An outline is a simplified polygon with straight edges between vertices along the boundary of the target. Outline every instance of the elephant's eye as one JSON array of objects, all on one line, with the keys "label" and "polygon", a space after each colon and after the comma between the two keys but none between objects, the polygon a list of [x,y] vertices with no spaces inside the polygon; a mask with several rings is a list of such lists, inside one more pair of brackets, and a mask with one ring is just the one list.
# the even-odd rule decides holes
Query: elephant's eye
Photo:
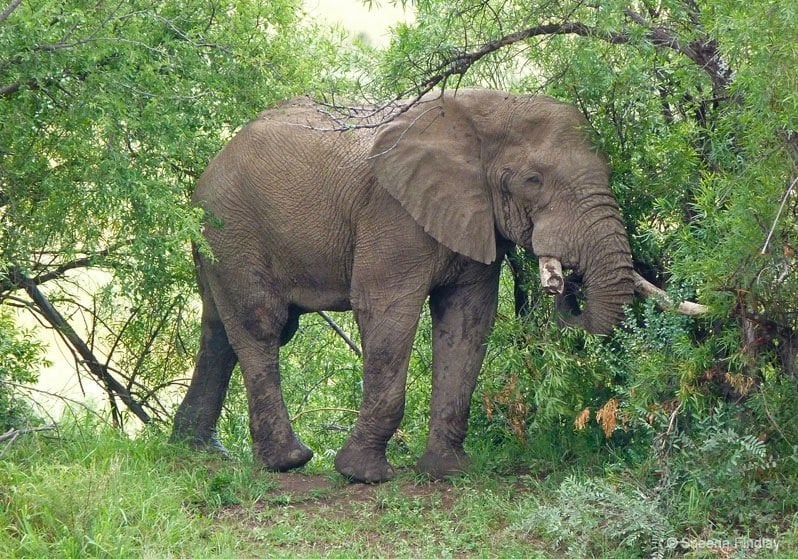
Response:
[{"label": "elephant's eye", "polygon": [[543,182],[543,176],[539,173],[533,173],[526,177],[525,181],[528,186],[533,187],[537,187],[542,186]]}]

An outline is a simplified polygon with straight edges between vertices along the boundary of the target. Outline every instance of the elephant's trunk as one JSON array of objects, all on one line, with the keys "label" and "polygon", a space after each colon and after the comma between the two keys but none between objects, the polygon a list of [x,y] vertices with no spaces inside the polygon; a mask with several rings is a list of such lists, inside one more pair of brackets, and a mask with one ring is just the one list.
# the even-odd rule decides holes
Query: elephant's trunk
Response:
[{"label": "elephant's trunk", "polygon": [[[557,307],[562,321],[568,325],[579,326],[593,333],[600,334],[608,334],[623,319],[623,307],[632,301],[634,293],[633,270],[630,250],[625,230],[619,218],[600,221],[579,237],[583,240],[573,280],[566,279],[562,290],[557,290]],[[548,285],[556,285],[557,281],[549,277]]]}]

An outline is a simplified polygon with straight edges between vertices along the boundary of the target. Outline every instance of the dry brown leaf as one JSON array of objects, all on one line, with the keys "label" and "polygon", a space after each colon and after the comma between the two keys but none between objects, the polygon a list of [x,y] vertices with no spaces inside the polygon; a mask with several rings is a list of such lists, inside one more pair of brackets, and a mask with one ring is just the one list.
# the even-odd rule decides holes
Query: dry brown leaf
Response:
[{"label": "dry brown leaf", "polygon": [[574,421],[574,425],[577,430],[583,430],[589,420],[590,416],[590,408],[586,407],[577,415]]},{"label": "dry brown leaf", "polygon": [[596,413],[596,420],[602,428],[607,438],[610,438],[617,425],[617,421],[618,401],[614,398],[610,398]]}]

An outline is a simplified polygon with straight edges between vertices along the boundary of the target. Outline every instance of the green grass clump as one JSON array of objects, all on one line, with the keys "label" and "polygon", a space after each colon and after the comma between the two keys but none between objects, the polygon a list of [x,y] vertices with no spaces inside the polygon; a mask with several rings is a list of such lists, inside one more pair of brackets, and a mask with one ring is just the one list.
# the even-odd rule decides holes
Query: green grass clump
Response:
[{"label": "green grass clump", "polygon": [[172,448],[159,438],[144,437],[132,440],[110,430],[85,424],[61,427],[55,439],[39,437],[17,442],[0,465],[0,551],[2,557],[218,557],[221,550],[229,546],[224,533],[214,531],[206,512],[230,500],[232,482],[218,481],[233,478],[238,473],[218,464],[204,463],[181,449]]}]

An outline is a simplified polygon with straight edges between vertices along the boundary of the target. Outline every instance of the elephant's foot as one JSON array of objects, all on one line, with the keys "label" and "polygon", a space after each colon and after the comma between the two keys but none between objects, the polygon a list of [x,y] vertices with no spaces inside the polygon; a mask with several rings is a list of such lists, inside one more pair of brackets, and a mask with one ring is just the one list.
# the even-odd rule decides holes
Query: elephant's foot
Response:
[{"label": "elephant's foot", "polygon": [[450,450],[443,452],[432,450],[428,448],[420,458],[416,465],[416,470],[420,473],[428,475],[431,479],[442,479],[464,473],[469,469],[471,462],[467,454],[462,450]]},{"label": "elephant's foot", "polygon": [[336,470],[351,481],[366,483],[378,483],[390,480],[395,476],[395,470],[386,459],[384,450],[378,450],[362,448],[347,442],[337,454],[334,463]]},{"label": "elephant's foot", "polygon": [[263,467],[271,471],[280,472],[284,472],[301,467],[307,463],[313,456],[313,452],[301,442],[294,437],[290,443],[278,446],[269,446],[266,448],[258,448],[261,446],[256,444],[253,450],[257,460]]},{"label": "elephant's foot", "polygon": [[169,440],[174,444],[186,444],[199,450],[219,454],[226,458],[229,458],[229,452],[216,435],[215,429],[208,434],[189,433],[179,429],[175,428],[172,433]]}]

